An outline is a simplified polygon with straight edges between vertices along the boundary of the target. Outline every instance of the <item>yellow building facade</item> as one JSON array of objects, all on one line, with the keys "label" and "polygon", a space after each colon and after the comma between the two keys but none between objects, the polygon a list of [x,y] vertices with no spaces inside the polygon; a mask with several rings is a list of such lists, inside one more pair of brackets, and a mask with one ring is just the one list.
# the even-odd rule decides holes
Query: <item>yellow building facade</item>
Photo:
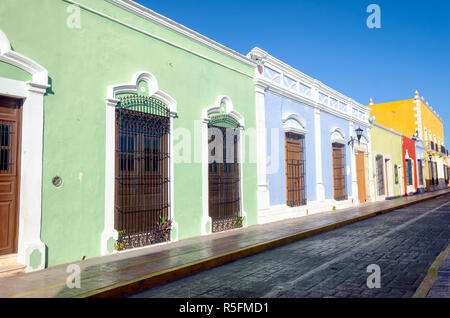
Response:
[{"label": "yellow building facade", "polygon": [[394,130],[409,138],[413,137],[423,141],[425,149],[425,172],[428,191],[436,190],[447,186],[448,182],[448,173],[447,164],[448,152],[445,146],[443,120],[436,112],[425,100],[423,97],[419,97],[419,93],[416,90],[414,98],[404,100],[374,104],[372,100],[370,102],[371,114],[375,116],[375,122]]}]

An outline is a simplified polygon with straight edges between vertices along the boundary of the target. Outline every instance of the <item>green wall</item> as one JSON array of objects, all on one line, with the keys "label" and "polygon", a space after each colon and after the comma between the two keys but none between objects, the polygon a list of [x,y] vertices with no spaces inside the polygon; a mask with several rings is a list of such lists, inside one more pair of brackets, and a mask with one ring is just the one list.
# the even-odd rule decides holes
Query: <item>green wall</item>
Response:
[{"label": "green wall", "polygon": [[[187,128],[194,138],[194,120],[201,120],[203,108],[214,105],[218,96],[225,95],[230,97],[236,110],[245,118],[246,127],[255,127],[253,72],[252,67],[123,10],[103,0],[80,0],[79,2],[129,24],[155,34],[221,63],[226,67],[195,55],[81,8],[81,29],[72,29],[66,26],[68,3],[62,0],[3,0],[0,9],[0,29],[4,31],[16,51],[36,61],[48,70],[51,87],[46,94],[44,105],[43,201],[41,238],[47,247],[47,262],[49,266],[100,255],[100,242],[104,224],[105,178],[105,101],[107,86],[130,82],[133,74],[144,70],[152,73],[158,81],[159,89],[167,93],[177,101],[179,118],[174,119],[174,128]],[[174,177],[175,220],[179,225],[178,231],[179,239],[200,235],[202,211],[201,163],[181,163],[175,165]],[[256,181],[256,164],[246,162],[243,166],[244,190],[244,209],[248,215],[248,225],[257,224]],[[59,176],[63,179],[62,187],[56,188],[50,183],[54,176]],[[6,68],[0,65],[1,77],[10,74],[2,71]]]},{"label": "green wall", "polygon": [[22,81],[30,81],[33,77],[28,73],[17,67],[13,65],[0,61],[0,77],[4,77],[10,79]]},{"label": "green wall", "polygon": [[[371,131],[372,156],[373,172],[375,191],[375,199],[378,196],[377,191],[377,186],[375,177],[376,175],[376,166],[375,159],[378,152],[384,156],[389,154],[392,158],[392,174],[388,175],[389,178],[392,178],[393,183],[394,194],[389,193],[389,196],[398,196],[402,194],[402,181],[400,173],[399,176],[398,184],[395,183],[394,174],[394,165],[402,166],[402,138],[398,135],[391,132],[387,130],[376,126],[372,126]],[[386,178],[384,178],[385,186],[386,190]]]}]

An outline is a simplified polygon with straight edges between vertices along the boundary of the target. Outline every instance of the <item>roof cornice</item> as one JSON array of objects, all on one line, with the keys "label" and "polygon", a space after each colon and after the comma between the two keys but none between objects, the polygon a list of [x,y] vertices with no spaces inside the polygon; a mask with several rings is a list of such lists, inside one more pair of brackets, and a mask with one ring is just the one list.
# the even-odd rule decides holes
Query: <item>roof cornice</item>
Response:
[{"label": "roof cornice", "polygon": [[255,62],[243,55],[235,51],[188,28],[154,11],[131,0],[107,0],[108,2],[136,15],[155,23],[197,42],[198,42],[220,53],[224,54],[249,66],[253,67],[257,66]]},{"label": "roof cornice", "polygon": [[322,92],[336,99],[344,100],[347,103],[361,110],[368,111],[370,112],[370,108],[366,107],[362,104],[357,102],[341,93],[324,84],[320,81],[311,77],[280,60],[271,55],[265,51],[258,47],[254,47],[247,55],[249,59],[252,55],[260,58],[264,58],[265,62],[273,66],[278,70],[298,81],[310,86],[315,86]]},{"label": "roof cornice", "polygon": [[372,123],[373,126],[377,127],[386,131],[392,133],[401,137],[403,136],[402,134],[390,128],[384,126],[378,123],[374,123],[376,122]]},{"label": "roof cornice", "polygon": [[439,114],[426,102],[425,101],[424,99],[416,97],[415,100],[419,100],[423,106],[424,105],[427,109],[428,108],[429,111],[433,113],[440,122],[443,123],[443,120]]}]

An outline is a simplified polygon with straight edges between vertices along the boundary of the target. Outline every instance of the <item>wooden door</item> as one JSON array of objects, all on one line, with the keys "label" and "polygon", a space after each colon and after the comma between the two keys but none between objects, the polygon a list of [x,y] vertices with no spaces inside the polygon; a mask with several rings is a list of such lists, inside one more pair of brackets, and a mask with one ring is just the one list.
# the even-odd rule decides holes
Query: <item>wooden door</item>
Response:
[{"label": "wooden door", "polygon": [[377,192],[379,196],[381,196],[385,195],[384,181],[383,166],[383,158],[381,155],[377,155],[376,158],[376,174],[377,188]]},{"label": "wooden door", "polygon": [[333,168],[333,173],[334,195],[334,199],[337,201],[344,200],[348,199],[345,193],[345,149],[344,144],[337,143],[333,143],[332,146]]},{"label": "wooden door", "polygon": [[8,98],[0,96],[0,255],[3,255],[17,252],[18,214],[19,196],[20,154],[21,110],[21,101],[16,99]]},{"label": "wooden door", "polygon": [[292,207],[306,204],[305,186],[305,182],[304,178],[305,174],[304,163],[304,137],[305,136],[293,133],[286,133],[285,138],[285,149],[286,185],[286,189],[287,205]]},{"label": "wooden door", "polygon": [[366,192],[365,171],[365,160],[364,162],[365,154],[362,152],[358,152],[356,156],[357,179],[358,189],[358,194],[359,202],[362,203],[366,202]]}]

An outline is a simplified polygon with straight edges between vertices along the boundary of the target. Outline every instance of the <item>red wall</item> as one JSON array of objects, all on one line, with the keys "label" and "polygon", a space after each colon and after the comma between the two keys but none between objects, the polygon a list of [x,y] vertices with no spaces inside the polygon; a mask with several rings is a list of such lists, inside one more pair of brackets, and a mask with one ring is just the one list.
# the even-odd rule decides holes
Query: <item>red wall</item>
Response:
[{"label": "red wall", "polygon": [[408,155],[412,160],[412,168],[414,176],[413,187],[414,185],[414,192],[417,192],[417,172],[416,167],[417,165],[415,149],[415,141],[407,137],[403,136],[402,135],[402,140],[403,168],[404,181],[405,193],[407,193],[407,189],[406,168],[406,159],[405,161],[406,150],[408,151]]}]

